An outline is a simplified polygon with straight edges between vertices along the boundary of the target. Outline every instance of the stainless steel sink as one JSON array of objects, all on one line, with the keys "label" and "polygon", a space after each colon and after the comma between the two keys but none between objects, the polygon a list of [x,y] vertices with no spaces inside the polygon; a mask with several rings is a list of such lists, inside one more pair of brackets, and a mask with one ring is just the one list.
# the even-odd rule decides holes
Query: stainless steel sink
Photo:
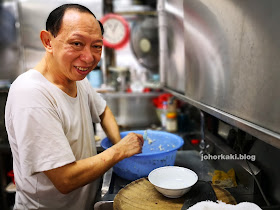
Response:
[{"label": "stainless steel sink", "polygon": [[107,101],[107,105],[109,106],[113,113],[119,125],[125,127],[144,127],[149,126],[152,124],[159,124],[159,119],[157,116],[156,109],[152,102],[153,98],[156,98],[161,93],[152,93],[154,92],[146,93],[129,93],[118,92],[114,93],[102,93],[103,98]]}]

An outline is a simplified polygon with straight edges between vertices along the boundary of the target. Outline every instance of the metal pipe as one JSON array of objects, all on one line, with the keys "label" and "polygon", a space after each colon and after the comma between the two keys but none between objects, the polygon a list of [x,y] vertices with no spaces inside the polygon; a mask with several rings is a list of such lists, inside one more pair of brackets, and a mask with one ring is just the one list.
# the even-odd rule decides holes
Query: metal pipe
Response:
[{"label": "metal pipe", "polygon": [[201,127],[200,131],[201,129],[201,140],[199,145],[200,151],[201,154],[205,154],[206,153],[205,149],[206,151],[206,144],[205,139],[204,126],[205,122],[204,122],[205,120],[203,111],[200,110],[200,115]]}]

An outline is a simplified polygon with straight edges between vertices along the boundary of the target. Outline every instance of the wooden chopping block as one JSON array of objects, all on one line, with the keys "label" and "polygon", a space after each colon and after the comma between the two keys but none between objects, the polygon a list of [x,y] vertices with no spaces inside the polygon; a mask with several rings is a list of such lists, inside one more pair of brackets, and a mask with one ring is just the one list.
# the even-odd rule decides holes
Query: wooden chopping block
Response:
[{"label": "wooden chopping block", "polygon": [[[181,210],[182,207],[186,199],[187,194],[179,198],[168,198],[164,196],[156,190],[154,186],[149,182],[147,178],[142,178],[132,182],[119,191],[114,200],[114,210],[135,210],[139,209],[144,210],[154,210],[158,209],[163,210]],[[226,203],[232,204],[236,204],[235,200],[228,191],[217,186],[212,186],[217,198],[222,201]]]}]

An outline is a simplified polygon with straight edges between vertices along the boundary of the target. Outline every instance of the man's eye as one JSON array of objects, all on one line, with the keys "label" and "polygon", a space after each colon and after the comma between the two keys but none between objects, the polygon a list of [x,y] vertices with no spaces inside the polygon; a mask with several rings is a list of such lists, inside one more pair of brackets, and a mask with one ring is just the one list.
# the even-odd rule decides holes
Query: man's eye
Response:
[{"label": "man's eye", "polygon": [[94,45],[93,47],[97,49],[102,49],[102,46],[100,45]]},{"label": "man's eye", "polygon": [[81,46],[83,45],[79,42],[74,42],[73,45],[76,46]]}]

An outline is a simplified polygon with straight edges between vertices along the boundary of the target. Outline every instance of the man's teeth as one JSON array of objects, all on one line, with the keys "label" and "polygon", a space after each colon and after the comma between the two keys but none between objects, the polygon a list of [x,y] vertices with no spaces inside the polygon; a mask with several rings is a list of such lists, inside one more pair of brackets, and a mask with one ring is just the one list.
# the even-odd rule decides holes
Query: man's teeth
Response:
[{"label": "man's teeth", "polygon": [[77,67],[76,67],[78,70],[82,71],[86,71],[90,68]]}]

